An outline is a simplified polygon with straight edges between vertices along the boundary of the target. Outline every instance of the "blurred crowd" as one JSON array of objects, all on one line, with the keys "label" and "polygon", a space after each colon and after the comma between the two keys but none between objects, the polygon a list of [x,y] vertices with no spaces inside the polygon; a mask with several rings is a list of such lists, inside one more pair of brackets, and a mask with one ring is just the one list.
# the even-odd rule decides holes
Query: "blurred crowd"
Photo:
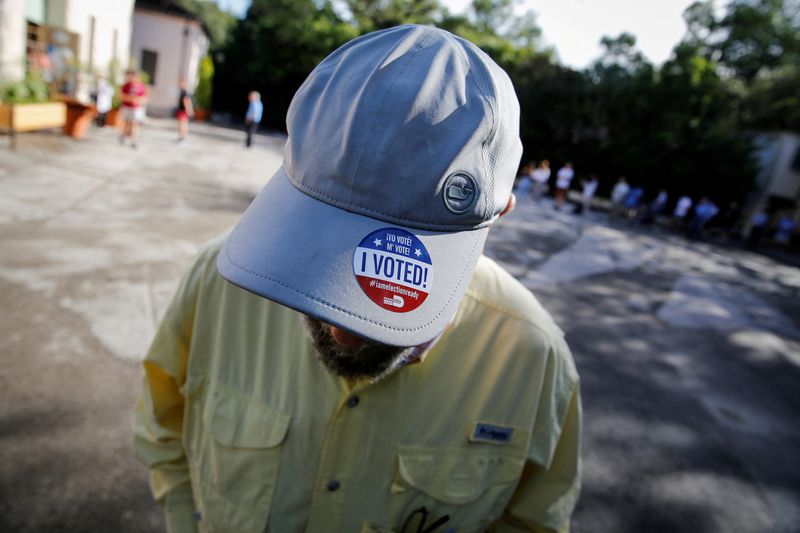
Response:
[{"label": "blurred crowd", "polygon": [[582,215],[593,210],[605,211],[612,217],[640,226],[653,225],[684,233],[691,239],[714,238],[740,242],[752,248],[768,245],[788,249],[799,244],[800,236],[800,212],[787,210],[772,212],[765,209],[746,210],[736,202],[731,202],[721,208],[709,197],[693,198],[686,194],[679,194],[673,198],[667,190],[647,191],[641,185],[629,183],[626,177],[620,176],[616,181],[607,198],[597,197],[599,178],[593,173],[578,181],[578,187],[573,186],[575,171],[571,162],[565,162],[552,177],[548,159],[524,165],[515,183],[515,190],[518,201],[539,203],[552,190],[553,208],[557,210],[565,209],[565,204],[572,204],[572,214]]}]

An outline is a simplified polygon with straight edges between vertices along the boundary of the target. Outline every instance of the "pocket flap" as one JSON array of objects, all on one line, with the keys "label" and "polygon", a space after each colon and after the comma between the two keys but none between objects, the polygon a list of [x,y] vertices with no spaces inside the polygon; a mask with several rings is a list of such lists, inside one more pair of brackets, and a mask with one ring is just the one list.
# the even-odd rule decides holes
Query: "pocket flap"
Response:
[{"label": "pocket flap", "polygon": [[225,446],[235,448],[270,448],[280,445],[288,431],[290,417],[255,399],[248,398],[241,393],[227,388],[218,387],[209,392],[205,406],[204,421],[210,433],[217,442]]},{"label": "pocket flap", "polygon": [[399,474],[404,482],[438,500],[451,504],[465,504],[479,499],[490,486],[516,484],[524,465],[524,454],[513,450],[464,449],[452,448],[429,448],[414,446],[399,446]]}]

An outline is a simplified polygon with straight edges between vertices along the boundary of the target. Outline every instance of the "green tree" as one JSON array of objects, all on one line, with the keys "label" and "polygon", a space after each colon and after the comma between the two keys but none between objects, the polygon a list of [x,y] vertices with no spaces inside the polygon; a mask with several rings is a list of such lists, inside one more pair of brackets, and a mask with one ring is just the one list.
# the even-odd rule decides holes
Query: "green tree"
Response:
[{"label": "green tree", "polygon": [[739,111],[739,119],[742,126],[755,130],[763,131],[776,130],[786,130],[800,132],[800,64],[790,64],[758,76],[742,99]]},{"label": "green tree", "polygon": [[316,64],[335,48],[357,35],[357,30],[338,15],[329,1],[319,4],[311,0],[253,0],[244,19],[238,22],[228,43],[216,56],[217,62],[214,83],[214,109],[230,111],[242,117],[247,104],[246,94],[253,89],[261,92],[265,107],[264,121],[271,127],[282,130],[285,126],[285,115],[293,95]]},{"label": "green tree", "polygon": [[[722,34],[715,46],[719,53],[719,62],[731,70],[748,84],[752,84],[760,72],[773,70],[790,63],[797,63],[800,52],[800,28],[797,24],[797,2],[782,0],[735,0],[729,7],[728,12],[716,25],[717,33]],[[790,14],[790,9],[796,10]]]},{"label": "green tree", "polygon": [[232,14],[220,9],[218,5],[212,0],[178,0],[178,3],[185,9],[195,14],[199,17],[208,33],[211,50],[216,50],[224,45],[232,29],[236,23],[236,19]]},{"label": "green tree", "polygon": [[[254,0],[245,18],[236,24],[226,45],[214,56],[217,68],[214,84],[215,108],[242,114],[246,105],[245,93],[256,88],[265,96],[267,124],[282,130],[290,98],[317,63],[339,45],[359,34],[404,23],[435,24],[477,44],[507,71],[515,86],[521,104],[521,135],[525,149],[523,161],[550,159],[556,166],[568,160],[575,162],[579,176],[595,171],[607,185],[620,174],[626,174],[653,194],[662,187],[674,194],[713,195],[716,202],[740,198],[750,186],[754,172],[746,127],[765,124],[792,125],[798,122],[798,67],[785,57],[792,52],[795,18],[786,7],[797,0],[733,0],[724,16],[717,16],[709,2],[696,2],[686,11],[687,35],[660,69],[646,61],[631,34],[602,38],[603,55],[588,69],[579,71],[559,65],[552,50],[542,49],[535,15],[514,16],[511,0],[474,0],[466,14],[452,14],[437,0],[349,0],[335,4],[321,0]],[[780,41],[783,56],[779,59],[772,48],[734,43],[764,42]],[[752,59],[761,53],[766,60],[753,75]],[[774,18],[761,16],[767,8],[774,9]],[[749,9],[761,14],[746,18]]]},{"label": "green tree", "polygon": [[711,0],[704,0],[691,5],[683,14],[689,30],[687,42],[696,47],[701,54],[715,62],[727,80],[734,101],[733,112],[738,125],[743,128],[760,130],[785,129],[800,131],[797,90],[791,88],[800,86],[800,0],[733,0],[722,15],[716,17]]},{"label": "green tree", "polygon": [[433,24],[442,18],[442,7],[437,0],[347,0],[347,6],[358,28],[360,34],[408,23],[425,24]]},{"label": "green tree", "polygon": [[503,31],[513,16],[513,0],[472,0],[471,5],[471,9],[475,22],[475,29],[479,32],[487,34],[495,34]]},{"label": "green tree", "polygon": [[210,109],[212,104],[212,98],[214,71],[214,66],[210,56],[205,56],[201,61],[198,70],[198,84],[195,93],[195,104],[198,109]]}]

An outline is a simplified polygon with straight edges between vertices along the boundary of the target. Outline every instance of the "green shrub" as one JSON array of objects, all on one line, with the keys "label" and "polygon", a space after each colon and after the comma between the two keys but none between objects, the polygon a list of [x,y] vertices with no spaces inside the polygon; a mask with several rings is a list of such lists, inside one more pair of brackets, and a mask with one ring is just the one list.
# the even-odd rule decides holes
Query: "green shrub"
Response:
[{"label": "green shrub", "polygon": [[210,56],[206,55],[201,61],[198,70],[198,84],[195,93],[194,101],[197,108],[202,109],[210,109],[212,100],[212,86],[214,74],[214,67],[213,62]]},{"label": "green shrub", "polygon": [[47,86],[39,74],[28,72],[23,80],[7,85],[3,88],[1,93],[3,102],[12,103],[25,103],[44,102],[48,100],[48,90]]}]

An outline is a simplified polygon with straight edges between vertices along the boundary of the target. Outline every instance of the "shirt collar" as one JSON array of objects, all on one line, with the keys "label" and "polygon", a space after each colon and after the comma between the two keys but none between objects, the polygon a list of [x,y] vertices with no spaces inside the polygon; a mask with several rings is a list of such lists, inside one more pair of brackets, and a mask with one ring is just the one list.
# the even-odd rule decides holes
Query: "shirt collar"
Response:
[{"label": "shirt collar", "polygon": [[449,324],[436,336],[432,339],[422,344],[416,346],[399,362],[398,367],[403,367],[412,364],[422,362],[429,352],[438,342],[450,324]]}]

